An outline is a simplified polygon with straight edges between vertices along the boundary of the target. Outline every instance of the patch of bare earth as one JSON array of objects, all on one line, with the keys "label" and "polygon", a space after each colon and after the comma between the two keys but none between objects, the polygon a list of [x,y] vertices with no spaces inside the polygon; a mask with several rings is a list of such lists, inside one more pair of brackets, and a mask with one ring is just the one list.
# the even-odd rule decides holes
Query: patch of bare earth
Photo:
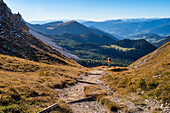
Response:
[{"label": "patch of bare earth", "polygon": [[[77,100],[84,98],[85,98],[84,93],[84,87],[87,86],[92,85],[88,83],[79,83],[79,81],[76,85],[68,87],[69,88],[60,89],[56,89],[57,93],[58,92],[60,99],[64,100],[65,102],[69,102]],[[87,100],[89,101],[84,101],[78,102],[71,104],[70,105],[72,109],[73,113],[107,113],[108,111],[100,104],[96,101],[94,100]],[[82,80],[85,81],[86,81],[99,84],[103,82],[99,80],[98,80],[101,76],[102,74],[103,76],[103,70],[95,70],[91,72],[86,76],[82,76]]]}]

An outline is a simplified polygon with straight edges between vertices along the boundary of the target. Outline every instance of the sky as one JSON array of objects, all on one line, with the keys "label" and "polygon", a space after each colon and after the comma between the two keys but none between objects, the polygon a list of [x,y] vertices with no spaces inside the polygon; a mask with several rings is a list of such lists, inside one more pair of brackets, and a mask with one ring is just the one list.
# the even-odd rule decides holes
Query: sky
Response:
[{"label": "sky", "polygon": [[4,1],[11,9],[13,13],[17,13],[19,12],[26,21],[37,21],[50,20],[71,19],[79,19],[88,20],[99,21],[115,19],[132,18],[157,18],[170,17],[170,0],[4,0]]}]

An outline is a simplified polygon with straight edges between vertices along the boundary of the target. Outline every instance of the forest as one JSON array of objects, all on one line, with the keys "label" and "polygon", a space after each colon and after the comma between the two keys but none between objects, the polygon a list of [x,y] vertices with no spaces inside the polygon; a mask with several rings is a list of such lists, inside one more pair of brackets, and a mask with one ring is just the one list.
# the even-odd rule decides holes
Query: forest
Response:
[{"label": "forest", "polygon": [[104,65],[107,65],[107,60],[108,56],[110,56],[112,60],[111,66],[127,66],[141,57],[155,50],[157,48],[144,40],[132,40],[126,39],[117,41],[107,44],[103,45],[105,44],[87,43],[83,43],[79,42],[75,39],[66,39],[65,37],[53,36],[54,41],[57,45],[61,46],[69,51],[74,54],[81,58],[82,59],[77,59],[76,61],[82,65],[88,67],[92,67]]}]

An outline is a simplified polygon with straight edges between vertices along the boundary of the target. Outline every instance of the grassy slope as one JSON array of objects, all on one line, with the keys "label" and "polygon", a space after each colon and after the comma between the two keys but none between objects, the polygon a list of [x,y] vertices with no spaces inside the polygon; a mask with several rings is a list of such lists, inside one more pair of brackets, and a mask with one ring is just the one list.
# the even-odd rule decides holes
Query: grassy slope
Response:
[{"label": "grassy slope", "polygon": [[[55,49],[45,43],[34,36],[26,32],[22,29],[19,29],[19,26],[15,26],[15,24],[10,22],[9,20],[4,19],[0,21],[1,26],[0,27],[0,32],[4,31],[0,35],[0,53],[2,54],[6,54],[12,56],[14,56],[31,60],[38,62],[46,63],[51,64],[56,64],[60,63],[67,65],[78,65],[75,61],[59,52]],[[15,28],[18,27],[18,29]]]},{"label": "grassy slope", "polygon": [[135,92],[139,94],[142,94],[139,92],[145,91],[143,92],[145,93],[141,95],[151,98],[155,98],[159,100],[164,100],[162,101],[166,103],[170,103],[170,84],[169,86],[170,80],[170,42],[169,42],[156,50],[155,54],[153,54],[151,53],[141,58],[135,62],[131,65],[128,67],[130,68],[137,64],[139,62],[147,57],[149,58],[143,62],[145,63],[139,63],[142,64],[137,66],[139,67],[135,69],[131,69],[127,71],[120,72],[109,74],[104,75],[101,79],[108,84],[111,88],[115,89],[121,94],[126,94],[131,92]]},{"label": "grassy slope", "polygon": [[[19,112],[32,112],[34,113],[50,105],[60,101],[57,93],[53,88],[62,88],[68,85],[76,83],[76,78],[80,78],[79,74],[83,72],[85,69],[76,62],[70,58],[64,55],[45,43],[29,33],[23,28],[27,28],[24,23],[25,22],[19,22],[21,21],[19,15],[16,22],[12,21],[9,19],[17,15],[12,14],[6,4],[2,1],[0,2],[1,8],[0,10],[2,18],[0,20],[0,112],[14,112],[12,113]],[[7,17],[9,13],[11,17]],[[66,106],[65,110],[69,109]],[[20,24],[23,23],[24,27]],[[59,112],[65,112],[64,110]]]},{"label": "grassy slope", "polygon": [[159,47],[170,41],[170,36],[166,37],[165,39],[163,39],[160,41],[153,43],[152,43],[155,47]]},{"label": "grassy slope", "polygon": [[68,85],[73,84],[76,82],[75,78],[80,78],[79,74],[83,72],[84,68],[70,66],[58,64],[56,65],[49,65],[45,63],[40,63],[27,60],[15,57],[0,54],[0,112],[18,112],[16,111],[25,112],[36,112],[48,106],[60,101],[56,91],[55,92],[54,88],[60,88],[65,87]]}]

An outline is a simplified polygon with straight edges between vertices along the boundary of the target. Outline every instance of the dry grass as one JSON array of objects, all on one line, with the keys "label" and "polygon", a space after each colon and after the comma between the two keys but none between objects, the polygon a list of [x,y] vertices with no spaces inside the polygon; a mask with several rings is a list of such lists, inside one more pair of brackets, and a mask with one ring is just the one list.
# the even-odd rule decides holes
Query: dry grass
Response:
[{"label": "dry grass", "polygon": [[[135,92],[141,95],[147,96],[152,98],[156,98],[159,100],[163,100],[164,103],[170,103],[170,58],[170,43],[168,43],[163,46],[160,48],[164,48],[162,50],[152,56],[147,59],[147,62],[142,65],[139,66],[141,67],[136,69],[120,72],[114,72],[110,74],[105,74],[107,75],[102,76],[101,80],[102,80],[107,83],[110,87],[110,88],[115,89],[120,93],[118,94],[126,94],[131,92]],[[146,58],[146,56],[145,56],[130,66],[132,66],[143,59],[144,58]]]},{"label": "dry grass", "polygon": [[99,66],[97,67],[93,67],[88,69],[90,70],[94,70],[103,69],[104,67],[104,69],[108,67],[109,66]]},{"label": "dry grass", "polygon": [[16,58],[17,57],[12,57],[5,55],[0,54],[0,69],[7,71],[20,72],[33,72],[37,71],[40,67],[41,66],[37,64],[37,63],[22,59]]},{"label": "dry grass", "polygon": [[129,69],[126,67],[112,67],[108,69],[107,68],[106,72],[120,72],[127,71]]},{"label": "dry grass", "polygon": [[97,100],[98,100],[99,103],[103,105],[111,112],[118,112],[118,110],[120,110],[124,112],[128,112],[125,105],[116,103],[114,101],[110,101],[109,96],[99,96]]},{"label": "dry grass", "polygon": [[[130,68],[134,66],[136,64],[144,59],[150,55],[154,52],[158,50],[164,49],[163,50],[161,53],[164,53],[162,54],[167,55],[165,56],[161,55],[160,52],[158,52],[148,59],[149,60],[146,60],[150,62],[145,63],[145,65],[142,65],[138,67],[143,67],[148,64],[148,63],[152,63],[153,66],[155,61],[155,63],[157,63],[161,62],[159,61],[163,59],[164,60],[165,59],[166,61],[169,57],[168,54],[169,50],[170,42],[169,42],[165,44],[160,47],[156,50],[150,53],[149,54],[142,57],[135,62],[128,66],[128,68]],[[157,56],[158,55],[160,56]]]},{"label": "dry grass", "polygon": [[[54,89],[55,88],[61,88],[66,87],[71,84],[75,84],[76,83],[76,79],[81,77],[79,75],[85,71],[86,71],[86,69],[80,66],[78,67],[74,66],[59,65],[61,64],[54,65],[50,65],[43,63],[39,63],[14,57],[12,57],[5,55],[0,55],[0,108],[0,112],[35,112],[39,111],[44,108],[55,103],[59,102],[60,100],[57,93]],[[65,108],[68,109],[68,107]]]},{"label": "dry grass", "polygon": [[84,89],[84,94],[87,98],[89,96],[100,95],[106,95],[104,94],[111,92],[109,91],[104,89],[96,85],[91,85],[89,86],[85,86]]}]

